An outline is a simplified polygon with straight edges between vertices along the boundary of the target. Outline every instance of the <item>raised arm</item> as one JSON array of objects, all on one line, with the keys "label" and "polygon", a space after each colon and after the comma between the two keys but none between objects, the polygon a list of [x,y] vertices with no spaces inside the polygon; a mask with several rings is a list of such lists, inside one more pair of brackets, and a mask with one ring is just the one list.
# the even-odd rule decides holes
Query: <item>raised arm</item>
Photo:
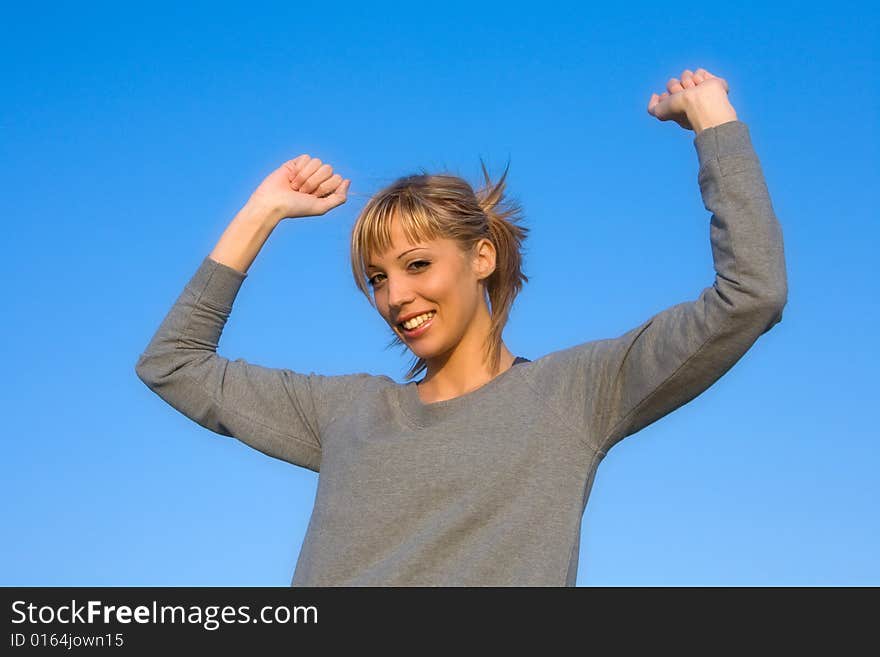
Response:
[{"label": "raised arm", "polygon": [[[730,117],[723,105],[690,105],[690,117],[677,117],[701,128],[694,139],[699,163],[698,180],[705,208],[712,213],[709,232],[716,276],[712,285],[702,290],[696,300],[671,306],[618,338],[589,342],[550,354],[534,362],[535,385],[587,444],[605,453],[616,443],[690,401],[713,384],[739,360],[761,335],[781,320],[787,297],[787,284],[781,228],[773,210],[764,177],[745,122]],[[696,107],[716,108],[704,113]]]},{"label": "raised arm", "polygon": [[757,156],[753,151],[747,126],[737,120],[706,129],[694,139],[700,162],[699,180],[705,206],[711,213],[710,236],[716,273],[713,285],[704,289],[696,300],[671,307],[615,340],[605,344],[603,380],[607,430],[601,438],[600,449],[606,451],[618,441],[648,425],[696,397],[729,370],[761,336],[781,320],[788,295],[781,228],[775,216]]},{"label": "raised arm", "polygon": [[217,354],[218,342],[248,268],[275,226],[284,218],[321,214],[345,201],[345,194],[350,183],[321,170],[300,157],[273,171],[234,219],[210,256],[206,257],[185,287],[136,363],[136,375],[154,392],[181,413],[218,434],[234,437],[268,455],[319,472],[321,459],[321,429],[350,398],[366,374],[338,376],[304,375],[285,369],[273,369],[238,360],[232,361]]},{"label": "raised arm", "polygon": [[276,226],[284,219],[322,215],[345,202],[351,181],[333,173],[332,167],[319,159],[303,154],[285,163],[266,177],[253,193],[247,203],[228,226],[210,255],[211,259],[246,274],[253,261]]}]

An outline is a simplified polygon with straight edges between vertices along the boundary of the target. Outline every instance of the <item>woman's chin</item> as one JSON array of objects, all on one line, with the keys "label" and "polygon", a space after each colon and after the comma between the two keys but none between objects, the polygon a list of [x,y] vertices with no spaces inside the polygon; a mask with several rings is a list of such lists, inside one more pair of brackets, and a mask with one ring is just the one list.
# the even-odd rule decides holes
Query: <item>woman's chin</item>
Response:
[{"label": "woman's chin", "polygon": [[414,347],[411,344],[409,347],[413,355],[419,358],[426,360],[430,359],[434,354],[433,350],[427,349],[422,346]]},{"label": "woman's chin", "polygon": [[411,353],[421,359],[428,360],[434,357],[438,354],[438,349],[427,344],[411,342],[413,343],[406,343]]}]

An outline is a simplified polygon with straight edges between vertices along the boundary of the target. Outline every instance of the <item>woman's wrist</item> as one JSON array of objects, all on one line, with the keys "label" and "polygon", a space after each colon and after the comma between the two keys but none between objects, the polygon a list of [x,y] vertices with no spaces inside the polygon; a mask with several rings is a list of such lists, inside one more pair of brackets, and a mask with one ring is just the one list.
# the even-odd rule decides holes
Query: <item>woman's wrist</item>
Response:
[{"label": "woman's wrist", "polygon": [[704,130],[730,121],[739,120],[735,110],[725,96],[725,98],[715,101],[697,103],[687,111],[687,117],[695,133],[698,134]]},{"label": "woman's wrist", "polygon": [[268,227],[274,228],[279,223],[283,220],[283,213],[276,207],[269,204],[258,197],[251,196],[238,214],[246,216],[251,221],[263,224]]}]

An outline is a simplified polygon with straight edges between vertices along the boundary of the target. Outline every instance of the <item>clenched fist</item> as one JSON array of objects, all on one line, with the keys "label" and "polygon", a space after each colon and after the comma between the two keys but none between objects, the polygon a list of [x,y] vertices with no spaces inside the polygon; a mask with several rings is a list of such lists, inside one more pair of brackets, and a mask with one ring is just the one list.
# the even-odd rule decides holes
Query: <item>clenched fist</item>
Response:
[{"label": "clenched fist", "polygon": [[339,174],[334,174],[331,166],[306,154],[303,154],[284,163],[267,177],[251,195],[251,201],[264,207],[269,207],[281,214],[283,219],[323,215],[330,210],[346,202],[351,180],[342,178]]},{"label": "clenched fist", "polygon": [[662,121],[673,120],[685,129],[692,130],[698,133],[708,127],[736,119],[736,114],[728,98],[729,86],[725,79],[716,76],[701,67],[693,71],[687,69],[683,71],[680,79],[671,77],[667,83],[667,91],[660,94],[652,93],[647,108],[648,113]]}]

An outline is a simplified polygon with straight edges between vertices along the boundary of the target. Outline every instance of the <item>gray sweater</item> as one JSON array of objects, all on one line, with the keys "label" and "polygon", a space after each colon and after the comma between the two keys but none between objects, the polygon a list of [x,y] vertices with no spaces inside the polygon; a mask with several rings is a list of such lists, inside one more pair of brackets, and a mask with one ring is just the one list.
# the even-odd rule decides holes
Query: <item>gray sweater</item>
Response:
[{"label": "gray sweater", "polygon": [[449,586],[576,585],[581,521],[598,465],[612,446],[695,398],[728,371],[762,334],[779,322],[788,296],[782,235],[746,124],[735,120],[705,130],[693,138],[699,161],[698,180],[705,208],[711,213],[710,237],[716,277],[694,300],[669,307],[619,337],[586,342],[517,364],[474,391],[429,405],[421,401],[414,381],[401,385],[387,376],[364,373],[332,376],[270,368],[217,355],[217,345],[245,275],[206,256],[172,307],[136,364],[137,375],[152,391],[184,415],[217,434],[233,437],[272,457],[319,472],[316,499],[291,586]]}]

